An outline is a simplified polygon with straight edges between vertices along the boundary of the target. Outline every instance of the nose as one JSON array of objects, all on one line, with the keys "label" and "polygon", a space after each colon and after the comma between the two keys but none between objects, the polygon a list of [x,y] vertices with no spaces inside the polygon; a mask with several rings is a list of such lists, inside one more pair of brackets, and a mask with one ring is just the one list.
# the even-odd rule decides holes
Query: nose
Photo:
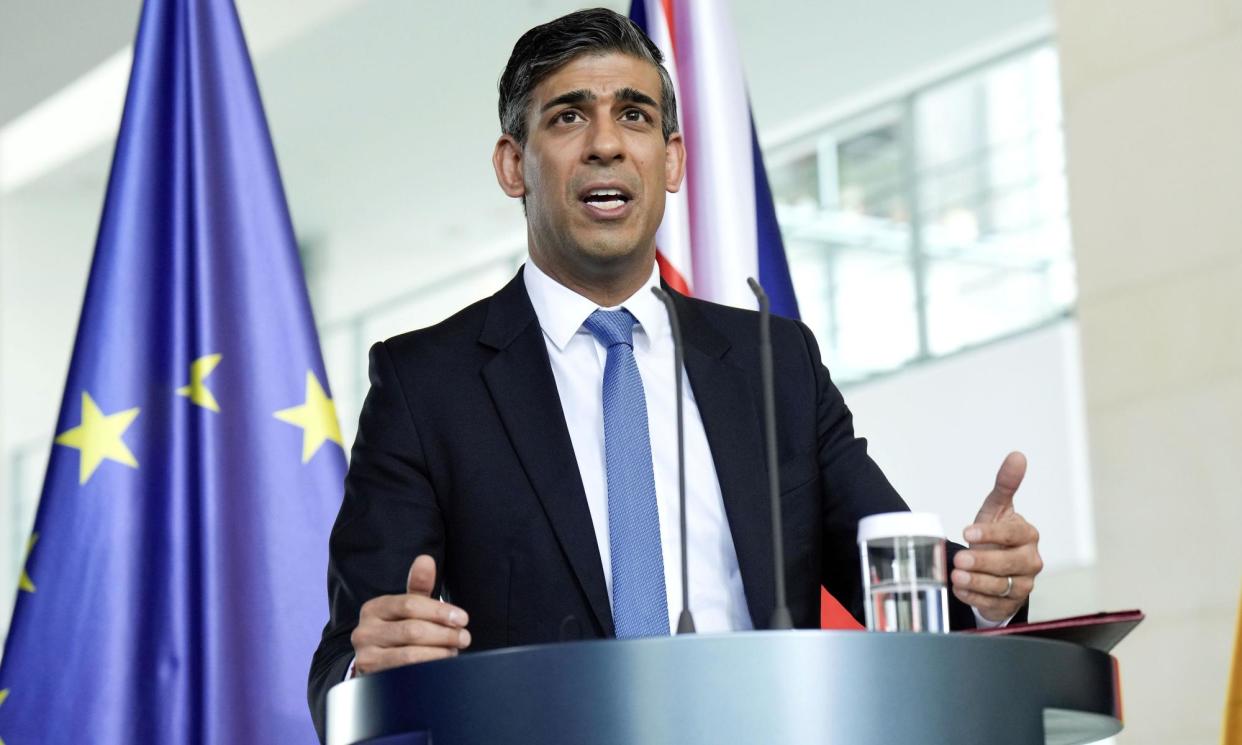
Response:
[{"label": "nose", "polygon": [[607,165],[624,159],[624,144],[617,123],[609,117],[600,117],[591,124],[587,146],[584,154],[586,162]]}]

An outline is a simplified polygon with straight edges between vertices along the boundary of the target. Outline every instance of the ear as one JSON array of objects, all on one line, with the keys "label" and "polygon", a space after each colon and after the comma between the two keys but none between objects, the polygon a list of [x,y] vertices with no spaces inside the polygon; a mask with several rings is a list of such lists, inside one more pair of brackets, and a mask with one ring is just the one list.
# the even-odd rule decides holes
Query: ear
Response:
[{"label": "ear", "polygon": [[675,193],[680,190],[685,172],[685,166],[686,152],[682,135],[678,132],[672,134],[666,144],[665,162],[666,174],[666,190],[670,193]]},{"label": "ear", "polygon": [[523,154],[522,148],[511,135],[505,134],[500,137],[496,144],[493,155],[493,165],[499,185],[506,195],[513,198],[523,197],[526,193],[522,162]]}]

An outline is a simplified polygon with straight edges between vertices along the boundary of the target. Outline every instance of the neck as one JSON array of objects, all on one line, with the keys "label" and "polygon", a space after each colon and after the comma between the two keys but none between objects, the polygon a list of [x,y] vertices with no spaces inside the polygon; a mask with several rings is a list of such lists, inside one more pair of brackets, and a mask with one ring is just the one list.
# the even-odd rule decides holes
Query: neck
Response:
[{"label": "neck", "polygon": [[589,299],[601,307],[616,307],[634,295],[649,280],[655,258],[654,249],[649,252],[645,251],[633,261],[611,265],[605,270],[597,272],[581,272],[547,260],[534,251],[530,251],[530,259],[545,274],[560,284]]}]

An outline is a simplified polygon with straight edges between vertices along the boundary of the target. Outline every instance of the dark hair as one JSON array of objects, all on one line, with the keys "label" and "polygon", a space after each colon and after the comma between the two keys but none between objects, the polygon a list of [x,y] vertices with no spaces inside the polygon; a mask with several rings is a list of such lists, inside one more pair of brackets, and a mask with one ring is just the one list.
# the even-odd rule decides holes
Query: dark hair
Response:
[{"label": "dark hair", "polygon": [[527,143],[527,115],[533,90],[543,80],[580,55],[618,52],[648,61],[658,69],[661,81],[661,114],[663,135],[666,141],[678,128],[675,94],[671,78],[663,64],[663,56],[659,49],[636,24],[628,18],[608,9],[596,8],[574,12],[529,30],[517,40],[499,83],[499,114],[502,132],[512,136],[522,147]]}]

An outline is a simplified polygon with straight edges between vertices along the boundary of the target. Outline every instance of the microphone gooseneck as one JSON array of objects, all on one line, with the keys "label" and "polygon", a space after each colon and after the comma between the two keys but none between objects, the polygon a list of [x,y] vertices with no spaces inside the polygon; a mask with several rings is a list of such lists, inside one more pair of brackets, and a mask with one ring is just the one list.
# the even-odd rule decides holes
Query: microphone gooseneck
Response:
[{"label": "microphone gooseneck", "polygon": [[774,569],[776,594],[775,605],[769,627],[774,630],[793,629],[792,619],[787,605],[783,550],[783,535],[781,515],[776,430],[774,378],[771,339],[770,303],[767,294],[755,278],[748,278],[747,282],[759,302],[760,338],[759,345],[764,402],[765,437],[767,454],[773,540]]},{"label": "microphone gooseneck", "polygon": [[681,634],[695,633],[695,627],[689,604],[687,531],[685,474],[684,425],[682,380],[684,365],[682,339],[678,316],[672,297],[659,287],[652,287],[652,292],[665,306],[670,324],[674,350],[674,365],[676,408],[677,447],[679,490],[679,503],[681,554],[682,609],[678,621],[676,633]]}]

